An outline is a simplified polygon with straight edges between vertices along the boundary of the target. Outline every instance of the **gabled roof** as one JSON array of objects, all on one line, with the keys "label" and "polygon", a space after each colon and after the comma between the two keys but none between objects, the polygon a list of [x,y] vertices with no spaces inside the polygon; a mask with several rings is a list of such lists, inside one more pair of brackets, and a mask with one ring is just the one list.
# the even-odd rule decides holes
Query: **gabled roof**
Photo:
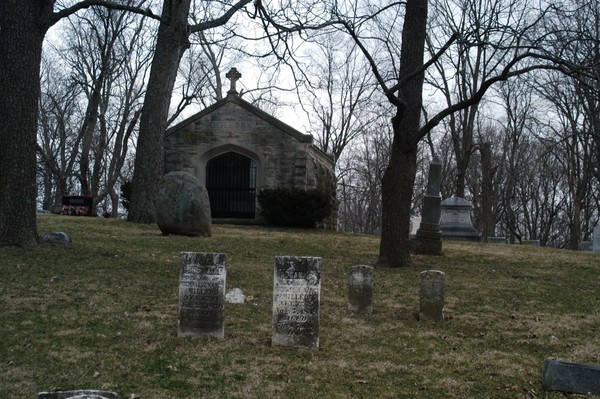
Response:
[{"label": "gabled roof", "polygon": [[301,142],[313,143],[313,138],[311,135],[302,133],[297,130],[246,101],[242,99],[236,94],[228,94],[226,98],[220,100],[196,114],[190,117],[170,128],[165,132],[165,136],[169,136],[192,124],[213,112],[229,103],[234,103],[245,109],[254,115],[264,120],[268,123],[278,128]]}]

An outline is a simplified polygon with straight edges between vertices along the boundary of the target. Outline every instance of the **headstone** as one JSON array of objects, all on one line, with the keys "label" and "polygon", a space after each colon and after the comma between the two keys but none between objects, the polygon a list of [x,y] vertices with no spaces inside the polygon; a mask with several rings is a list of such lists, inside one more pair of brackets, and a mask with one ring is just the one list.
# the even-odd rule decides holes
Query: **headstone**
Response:
[{"label": "headstone", "polygon": [[39,236],[39,242],[44,243],[56,244],[67,245],[73,243],[69,235],[63,232],[47,232],[49,233],[44,233]]},{"label": "headstone", "polygon": [[38,393],[38,399],[118,399],[118,394],[114,392],[109,391],[97,390],[73,390],[71,391],[43,392]]},{"label": "headstone", "polygon": [[465,199],[453,196],[441,202],[441,210],[440,227],[443,240],[471,241],[480,242],[482,237],[477,230],[473,227],[470,213],[473,205]]},{"label": "headstone", "polygon": [[420,217],[411,217],[410,220],[410,235],[412,236],[416,236],[417,232],[420,227],[421,221],[422,223],[422,218]]},{"label": "headstone", "polygon": [[178,337],[210,336],[220,338],[224,338],[224,314],[226,275],[226,255],[221,253],[207,253],[181,252],[179,298],[179,316]]},{"label": "headstone", "polygon": [[600,366],[587,365],[563,362],[553,359],[546,359],[544,365],[542,385],[545,391],[558,391],[572,393],[577,393],[587,395],[600,395]]},{"label": "headstone", "polygon": [[93,207],[93,197],[77,196],[62,196],[62,206],[59,214],[65,215],[76,216],[92,216],[91,211]]},{"label": "headstone", "polygon": [[600,252],[600,226],[598,226],[594,228],[593,233],[593,252]]},{"label": "headstone", "polygon": [[319,345],[320,303],[321,269],[322,259],[318,257],[295,257],[284,256],[276,257],[274,272],[273,307],[272,346],[277,346],[318,349]]},{"label": "headstone", "polygon": [[440,208],[441,198],[440,191],[442,162],[438,156],[434,156],[430,164],[428,176],[428,187],[423,199],[423,206],[421,219],[419,227],[416,233],[416,237],[412,240],[411,245],[412,252],[416,254],[427,255],[441,255],[442,251],[442,244],[440,226]]},{"label": "headstone", "polygon": [[171,172],[163,177],[160,183],[155,202],[157,224],[164,235],[169,234],[191,236],[211,236],[212,228],[211,209],[207,190],[192,174],[185,172]]},{"label": "headstone", "polygon": [[373,267],[365,265],[356,265],[350,267],[349,272],[348,305],[348,309],[353,312],[371,315],[373,308],[372,300],[373,292]]},{"label": "headstone", "polygon": [[540,240],[522,240],[522,245],[534,246],[539,247],[540,245]]},{"label": "headstone", "polygon": [[420,289],[420,305],[419,320],[429,320],[440,321],[444,320],[444,288],[445,272],[434,270],[428,270],[420,273],[421,282]]},{"label": "headstone", "polygon": [[593,251],[593,242],[591,241],[583,241],[581,244],[581,251]]},{"label": "headstone", "polygon": [[506,244],[507,242],[506,237],[488,237],[488,243],[493,244]]},{"label": "headstone", "polygon": [[241,304],[245,303],[245,298],[246,298],[242,290],[238,288],[234,288],[226,292],[225,298],[225,302],[227,303],[236,304]]}]

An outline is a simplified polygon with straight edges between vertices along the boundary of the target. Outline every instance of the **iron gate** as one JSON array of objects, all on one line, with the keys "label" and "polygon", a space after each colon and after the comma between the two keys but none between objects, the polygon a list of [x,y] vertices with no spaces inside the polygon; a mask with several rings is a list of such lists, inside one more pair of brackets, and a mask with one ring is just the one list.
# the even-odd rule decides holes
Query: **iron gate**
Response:
[{"label": "iron gate", "polygon": [[208,160],[206,168],[206,187],[209,195],[212,217],[215,218],[235,218],[252,219],[255,217],[256,199],[256,162],[250,158],[234,152],[229,152]]}]

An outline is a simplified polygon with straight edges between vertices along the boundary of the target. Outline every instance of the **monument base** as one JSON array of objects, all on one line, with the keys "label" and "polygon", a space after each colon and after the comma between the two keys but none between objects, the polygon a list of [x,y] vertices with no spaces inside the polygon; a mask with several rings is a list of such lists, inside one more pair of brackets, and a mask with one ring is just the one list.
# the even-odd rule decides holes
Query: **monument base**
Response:
[{"label": "monument base", "polygon": [[411,252],[416,255],[433,255],[438,256],[442,255],[442,240],[432,240],[424,239],[417,237],[411,241]]},{"label": "monument base", "polygon": [[441,234],[443,240],[462,241],[477,242],[481,242],[481,236],[478,231],[472,228],[447,228],[442,230]]},{"label": "monument base", "polygon": [[410,242],[411,244],[411,253],[418,255],[442,255],[442,237],[438,224],[431,224],[421,223],[421,225],[417,232],[416,237],[412,238]]}]

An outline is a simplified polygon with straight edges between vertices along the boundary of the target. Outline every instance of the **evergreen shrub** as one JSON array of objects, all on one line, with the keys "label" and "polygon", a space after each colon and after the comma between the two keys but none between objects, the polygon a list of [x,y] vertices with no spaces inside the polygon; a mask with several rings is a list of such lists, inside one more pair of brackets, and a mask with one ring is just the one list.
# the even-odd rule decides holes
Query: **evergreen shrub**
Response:
[{"label": "evergreen shrub", "polygon": [[259,205],[261,209],[261,213],[270,224],[278,226],[290,227],[315,228],[318,222],[322,221],[331,215],[333,210],[333,201],[331,197],[327,192],[317,189],[298,189],[280,188],[274,189],[270,188],[266,188],[259,191],[258,196]]}]

